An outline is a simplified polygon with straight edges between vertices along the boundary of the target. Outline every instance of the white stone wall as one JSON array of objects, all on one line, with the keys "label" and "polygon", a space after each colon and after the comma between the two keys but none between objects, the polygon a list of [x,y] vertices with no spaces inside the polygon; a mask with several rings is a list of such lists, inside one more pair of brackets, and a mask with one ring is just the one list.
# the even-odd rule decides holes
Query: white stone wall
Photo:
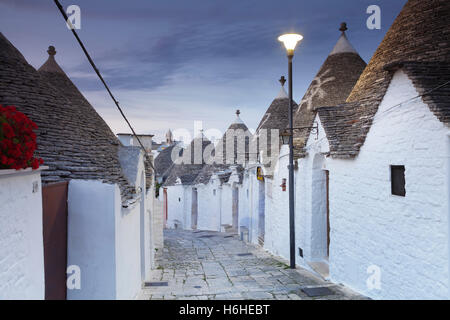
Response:
[{"label": "white stone wall", "polygon": [[175,224],[179,224],[179,228],[190,229],[190,222],[191,206],[192,194],[191,196],[192,189],[182,185],[177,185],[173,186],[167,187],[168,204],[168,211],[167,228],[175,228]]},{"label": "white stone wall", "polygon": [[[153,233],[153,238],[154,248],[161,249],[163,248],[164,244],[163,240],[164,218],[163,204],[163,200],[158,199],[154,199],[153,204],[153,208],[152,215],[154,228]],[[164,192],[160,188],[160,192]]]},{"label": "white stone wall", "polygon": [[[289,196],[288,175],[288,171],[287,167],[289,158],[288,148],[284,145],[281,150],[280,157],[273,175],[273,179],[266,179],[266,184],[267,188],[266,193],[266,230],[264,247],[269,251],[274,254],[288,260],[289,256]],[[282,191],[281,185],[284,177],[286,180],[286,191]]]},{"label": "white stone wall", "polygon": [[29,169],[20,171],[10,170],[0,170],[0,288],[0,300],[13,299],[44,299],[45,295],[44,268],[42,214],[42,200],[40,172]]},{"label": "white stone wall", "polygon": [[212,179],[209,183],[205,185],[201,184],[196,186],[198,191],[198,221],[197,230],[205,230],[220,231],[221,219],[222,219],[221,212],[222,193],[222,189],[216,179]]},{"label": "white stone wall", "polygon": [[[243,179],[242,184],[239,188],[239,228],[244,227],[248,228],[249,230],[250,222],[250,216],[249,212],[250,210],[249,204],[250,200],[250,193],[248,179],[248,175],[245,171]],[[239,232],[240,234],[240,229]]]},{"label": "white stone wall", "polygon": [[[142,193],[135,203],[126,208],[122,207],[120,191],[117,185],[106,184],[98,181],[71,180],[69,184],[68,203],[68,265],[75,265],[80,267],[81,273],[81,289],[67,290],[67,298],[72,300],[81,299],[133,299],[139,295],[142,287],[142,281],[148,278],[154,258],[154,245],[152,241],[152,228],[151,219],[148,203],[151,200]],[[145,186],[145,177],[141,182],[141,186]]]},{"label": "white stone wall", "polygon": [[116,215],[120,215],[120,192],[118,186],[95,181],[71,180],[69,184],[68,197],[68,265],[77,265],[81,271],[81,289],[67,290],[67,299],[71,300],[82,299],[116,299],[116,288],[117,283],[116,274],[116,251],[115,247],[116,239]]},{"label": "white stone wall", "polygon": [[[116,199],[119,195],[119,201],[116,200],[115,233],[115,262],[116,268],[115,272],[116,280],[116,299],[130,299],[134,298],[139,294],[142,287],[142,283],[150,273],[149,267],[150,265],[149,254],[151,253],[149,239],[150,232],[149,216],[145,209],[141,213],[141,203],[139,202],[128,208],[120,208],[120,194],[116,194]],[[142,244],[144,252],[144,261],[142,261],[141,248]],[[144,234],[141,233],[141,224],[144,224],[143,229]]]},{"label": "white stone wall", "polygon": [[[308,262],[321,261],[326,262],[323,244],[326,237],[323,218],[324,193],[323,170],[330,170],[329,192],[331,237],[329,262],[331,280],[343,284],[374,299],[418,299],[449,298],[449,201],[450,139],[449,130],[432,114],[427,106],[419,99],[386,112],[391,107],[418,94],[411,82],[403,72],[397,72],[381,105],[359,156],[353,160],[338,160],[327,157],[329,146],[319,119],[319,138],[312,134],[307,142],[308,156],[299,160],[299,168],[295,171],[296,241],[296,264],[308,268]],[[273,176],[271,198],[266,189],[266,234],[265,249],[287,260],[289,256],[288,185],[285,193],[279,186],[283,178],[288,179],[287,161],[287,146],[282,146],[278,166]],[[406,197],[391,196],[390,165],[406,165]],[[374,271],[381,270],[381,289],[369,288],[366,282]],[[299,257],[298,247],[303,249],[304,258]]]},{"label": "white stone wall", "polygon": [[[315,120],[318,124],[319,128],[319,135],[311,134],[307,143],[307,147],[309,154],[304,158],[298,160],[298,169],[295,173],[295,205],[296,245],[296,261],[298,265],[309,268],[307,262],[324,261],[322,253],[317,250],[323,242],[323,240],[326,236],[323,229],[323,219],[324,215],[315,214],[316,210],[324,206],[323,197],[325,190],[323,190],[324,183],[317,184],[313,183],[313,179],[317,180],[318,174],[323,176],[323,170],[330,170],[327,166],[328,159],[323,155],[329,153],[329,145],[323,128],[319,118],[317,116]],[[303,258],[299,256],[298,248],[303,249]],[[313,189],[319,192],[314,194]],[[332,175],[330,172],[330,180]]]},{"label": "white stone wall", "polygon": [[249,193],[248,205],[249,211],[248,209],[249,232],[249,240],[251,243],[258,244],[258,235],[259,211],[258,213],[259,207],[259,203],[260,199],[259,188],[260,181],[257,180],[256,175],[256,166],[251,166],[253,167],[248,168],[248,177],[246,185],[248,185]]},{"label": "white stone wall", "polygon": [[222,214],[221,223],[221,230],[224,231],[223,225],[227,225],[232,226],[232,188],[230,184],[231,183],[224,183],[223,185],[222,183],[221,198],[221,216]]},{"label": "white stone wall", "polygon": [[[330,255],[330,274],[333,281],[342,283],[364,294],[377,299],[436,299],[449,298],[449,258],[448,235],[449,229],[448,188],[449,130],[431,112],[420,98],[392,109],[396,105],[418,94],[412,83],[403,72],[399,71],[395,75],[375,117],[374,122],[358,157],[353,160],[325,160],[325,166],[330,172],[330,218],[331,232]],[[405,165],[406,197],[391,196],[390,175],[390,165]],[[367,287],[367,281],[375,270],[380,271],[380,288]],[[316,152],[312,151],[306,161],[310,162]],[[306,223],[305,228],[314,229]]]}]

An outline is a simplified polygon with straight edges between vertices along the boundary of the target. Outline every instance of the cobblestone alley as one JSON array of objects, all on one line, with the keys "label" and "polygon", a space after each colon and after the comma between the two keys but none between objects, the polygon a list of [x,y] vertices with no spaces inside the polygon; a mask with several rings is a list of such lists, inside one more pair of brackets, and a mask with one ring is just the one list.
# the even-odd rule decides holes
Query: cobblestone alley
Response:
[{"label": "cobblestone alley", "polygon": [[[142,299],[187,299],[191,300],[224,299],[253,299],[257,300],[264,299],[360,299],[365,298],[341,286],[323,280],[306,270],[302,269],[292,270],[283,262],[256,246],[240,241],[237,235],[206,231],[164,230],[165,246],[162,252],[158,252],[158,257],[156,262],[157,268],[152,274],[152,278],[143,291]],[[304,291],[312,288],[325,288],[318,291],[328,291],[323,295],[313,296],[320,293],[314,290],[307,295]]]}]

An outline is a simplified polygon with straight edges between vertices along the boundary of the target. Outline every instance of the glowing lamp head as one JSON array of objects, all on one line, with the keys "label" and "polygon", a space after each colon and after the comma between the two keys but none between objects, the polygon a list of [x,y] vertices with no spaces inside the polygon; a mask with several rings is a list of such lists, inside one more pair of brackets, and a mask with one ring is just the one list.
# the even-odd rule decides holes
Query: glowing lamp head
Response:
[{"label": "glowing lamp head", "polygon": [[283,43],[288,53],[288,54],[292,55],[296,47],[297,43],[301,41],[303,38],[303,36],[298,34],[284,34],[279,37],[278,40]]}]

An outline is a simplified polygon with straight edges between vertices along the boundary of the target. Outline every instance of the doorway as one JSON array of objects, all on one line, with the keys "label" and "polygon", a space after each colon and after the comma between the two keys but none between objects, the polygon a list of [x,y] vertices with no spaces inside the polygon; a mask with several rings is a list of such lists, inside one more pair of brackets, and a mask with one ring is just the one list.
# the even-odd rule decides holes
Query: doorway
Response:
[{"label": "doorway", "polygon": [[164,227],[167,227],[168,213],[168,199],[167,188],[163,188],[163,203],[164,221]]},{"label": "doorway", "polygon": [[260,180],[258,180],[259,187],[259,191],[258,212],[258,241],[259,245],[263,246],[264,245],[265,233],[265,182]]},{"label": "doorway", "polygon": [[197,188],[193,188],[192,191],[192,197],[191,216],[191,228],[192,230],[196,230],[197,229],[198,217],[198,195]]},{"label": "doorway", "polygon": [[68,208],[67,204],[68,188],[68,182],[60,182],[62,183],[49,184],[42,187],[43,221],[44,261],[45,293],[45,300],[66,300],[66,284],[67,252],[67,224]]},{"label": "doorway", "polygon": [[312,179],[312,193],[311,212],[312,216],[311,227],[311,258],[315,261],[327,261],[329,256],[330,237],[329,200],[329,171],[324,169],[324,162],[325,160],[323,155],[316,155],[314,161]]},{"label": "doorway", "polygon": [[233,232],[237,232],[238,231],[239,223],[239,189],[236,187],[234,187],[232,193],[232,228]]}]

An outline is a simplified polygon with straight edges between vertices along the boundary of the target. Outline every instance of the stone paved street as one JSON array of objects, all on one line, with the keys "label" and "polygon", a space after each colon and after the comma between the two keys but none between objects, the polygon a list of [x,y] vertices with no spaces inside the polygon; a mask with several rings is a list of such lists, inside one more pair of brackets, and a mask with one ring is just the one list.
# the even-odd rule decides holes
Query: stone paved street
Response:
[{"label": "stone paved street", "polygon": [[[162,253],[158,253],[157,269],[153,271],[151,282],[168,282],[168,286],[156,286],[146,287],[143,291],[142,299],[192,299],[196,300],[217,299],[221,300],[232,299],[280,299],[284,300],[313,299],[359,299],[364,298],[347,289],[320,279],[304,269],[290,270],[287,265],[258,247],[240,241],[237,235],[206,231],[196,231],[164,230],[165,246]],[[301,288],[326,286],[333,291],[333,295],[311,298],[302,292]]]}]

